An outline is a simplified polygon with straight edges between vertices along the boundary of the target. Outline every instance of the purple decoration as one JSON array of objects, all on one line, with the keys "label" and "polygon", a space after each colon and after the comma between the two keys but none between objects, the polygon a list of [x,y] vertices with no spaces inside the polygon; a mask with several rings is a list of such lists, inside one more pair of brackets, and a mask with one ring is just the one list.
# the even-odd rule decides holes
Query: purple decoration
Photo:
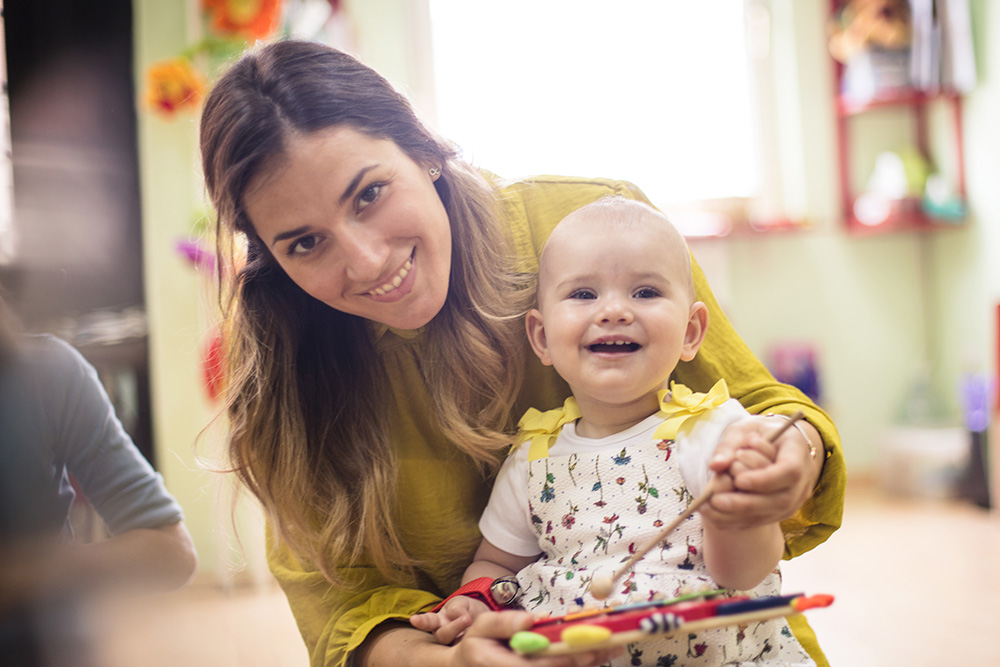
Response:
[{"label": "purple decoration", "polygon": [[190,262],[199,270],[203,270],[212,273],[215,269],[215,254],[206,250],[197,242],[185,240],[179,240],[176,245],[176,250]]},{"label": "purple decoration", "polygon": [[996,379],[985,374],[978,374],[968,373],[963,375],[961,382],[961,394],[964,413],[964,418],[966,429],[973,433],[987,431],[990,419],[989,409],[996,386]]}]

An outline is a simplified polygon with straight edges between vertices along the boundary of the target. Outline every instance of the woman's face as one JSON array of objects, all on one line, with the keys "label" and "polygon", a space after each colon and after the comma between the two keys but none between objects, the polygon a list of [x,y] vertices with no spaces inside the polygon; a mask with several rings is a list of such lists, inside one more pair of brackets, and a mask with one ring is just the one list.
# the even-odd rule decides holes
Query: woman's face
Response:
[{"label": "woman's face", "polygon": [[348,126],[337,126],[308,134],[292,135],[284,155],[252,182],[243,203],[257,234],[289,277],[307,293],[335,309],[402,329],[415,329],[428,323],[442,308],[448,291],[451,256],[451,233],[448,217],[436,190],[428,166],[417,164],[391,140],[375,139]]}]

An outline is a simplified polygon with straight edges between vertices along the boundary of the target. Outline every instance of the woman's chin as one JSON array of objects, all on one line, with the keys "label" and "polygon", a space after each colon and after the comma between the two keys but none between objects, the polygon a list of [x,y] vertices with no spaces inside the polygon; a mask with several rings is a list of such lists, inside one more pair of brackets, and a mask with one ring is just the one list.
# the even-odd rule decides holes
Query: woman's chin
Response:
[{"label": "woman's chin", "polygon": [[405,312],[395,313],[376,320],[393,329],[402,330],[414,330],[426,326],[439,313],[443,306],[443,302],[440,304],[421,304],[412,308],[406,308]]}]

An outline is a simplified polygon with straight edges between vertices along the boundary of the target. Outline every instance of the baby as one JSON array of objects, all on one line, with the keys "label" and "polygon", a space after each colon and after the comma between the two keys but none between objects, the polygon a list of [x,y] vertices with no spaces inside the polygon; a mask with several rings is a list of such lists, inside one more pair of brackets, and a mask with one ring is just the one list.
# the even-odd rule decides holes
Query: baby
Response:
[{"label": "baby", "polygon": [[[590,588],[597,572],[612,573],[682,511],[707,482],[710,469],[719,476],[768,465],[777,451],[758,433],[750,432],[729,469],[709,461],[725,428],[749,416],[720,381],[705,395],[668,381],[678,363],[695,358],[708,328],[708,308],[695,298],[688,249],[682,236],[662,214],[643,203],[612,197],[586,206],[567,216],[552,233],[541,255],[536,308],[527,313],[526,328],[531,346],[543,364],[552,365],[573,390],[563,407],[543,413],[530,409],[521,420],[518,444],[502,466],[480,525],[484,537],[462,582],[491,579],[502,583],[506,604],[519,600],[520,606],[539,616],[565,614],[574,607],[599,604]],[[778,595],[781,581],[777,566],[785,545],[778,522],[747,528],[720,527],[696,513],[643,558],[615,585],[615,602],[640,602],[694,590],[723,588],[756,596]],[[632,646],[613,664],[813,664],[782,619],[675,635]],[[451,597],[433,613],[414,616],[410,623],[446,642],[454,641],[479,613],[493,606],[464,594]]]}]

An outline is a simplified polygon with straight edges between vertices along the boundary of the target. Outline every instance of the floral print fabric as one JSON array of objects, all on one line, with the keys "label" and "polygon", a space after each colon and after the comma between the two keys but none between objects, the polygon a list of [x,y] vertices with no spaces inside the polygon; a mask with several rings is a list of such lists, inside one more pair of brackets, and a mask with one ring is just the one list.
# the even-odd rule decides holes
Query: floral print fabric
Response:
[{"label": "floral print fabric", "polygon": [[[561,615],[583,604],[601,605],[588,594],[591,577],[599,570],[610,574],[669,523],[692,499],[674,459],[674,441],[666,440],[650,441],[648,435],[639,442],[626,442],[616,449],[542,458],[529,462],[527,478],[530,516],[543,556],[517,575],[524,593],[520,604],[537,615]],[[614,665],[673,665],[812,664],[782,619],[671,636],[631,646]],[[716,588],[706,569],[701,551],[702,529],[700,514],[695,513],[618,581],[609,603],[648,601],[658,596],[672,598],[687,592]],[[779,594],[781,576],[776,570],[749,594],[759,596]]]}]

